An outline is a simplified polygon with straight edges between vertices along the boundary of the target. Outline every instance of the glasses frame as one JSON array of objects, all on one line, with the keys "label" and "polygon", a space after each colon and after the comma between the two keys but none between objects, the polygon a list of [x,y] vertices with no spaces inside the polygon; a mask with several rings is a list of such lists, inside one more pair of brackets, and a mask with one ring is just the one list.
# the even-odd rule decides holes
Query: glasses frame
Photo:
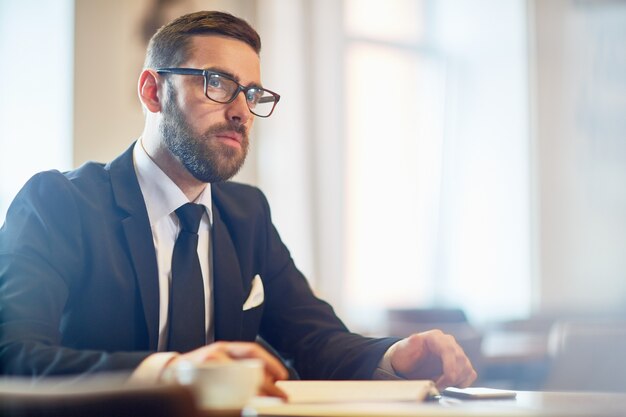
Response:
[{"label": "glasses frame", "polygon": [[[233,102],[242,91],[247,96],[248,91],[253,89],[262,90],[270,94],[274,98],[273,102],[273,106],[268,115],[260,115],[250,108],[250,104],[246,98],[247,107],[251,113],[259,117],[264,118],[271,116],[276,106],[280,99],[280,95],[268,89],[254,85],[252,86],[244,86],[242,85],[230,76],[217,71],[212,70],[189,68],[159,68],[154,70],[160,74],[171,74],[186,75],[203,76],[204,80],[204,94],[211,101],[222,104],[227,104]],[[208,96],[208,86],[209,76],[213,74],[218,75],[233,82],[237,85],[237,88],[230,99],[226,101],[216,100]],[[267,97],[259,101],[259,103],[267,102],[271,98]]]}]

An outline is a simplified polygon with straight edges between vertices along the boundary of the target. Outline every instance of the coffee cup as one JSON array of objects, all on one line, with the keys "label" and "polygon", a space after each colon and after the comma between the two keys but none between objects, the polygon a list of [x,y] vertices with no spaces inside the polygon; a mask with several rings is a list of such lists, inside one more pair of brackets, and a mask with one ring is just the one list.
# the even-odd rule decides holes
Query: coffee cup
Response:
[{"label": "coffee cup", "polygon": [[195,396],[198,407],[204,409],[222,411],[235,411],[242,410],[245,406],[257,393],[263,382],[264,376],[264,366],[262,360],[252,359],[246,359],[224,362],[211,362],[199,364],[183,361],[167,369],[164,375],[164,381],[173,382],[190,387]]}]

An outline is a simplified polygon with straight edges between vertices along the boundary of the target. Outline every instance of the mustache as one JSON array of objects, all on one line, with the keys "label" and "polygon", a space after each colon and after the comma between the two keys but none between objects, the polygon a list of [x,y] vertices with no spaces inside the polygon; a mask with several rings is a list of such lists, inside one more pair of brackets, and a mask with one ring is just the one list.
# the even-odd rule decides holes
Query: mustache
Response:
[{"label": "mustache", "polygon": [[204,136],[206,137],[217,134],[221,133],[230,132],[235,132],[242,135],[243,137],[247,139],[247,129],[245,125],[236,123],[222,123],[217,125],[212,126],[204,132]]}]

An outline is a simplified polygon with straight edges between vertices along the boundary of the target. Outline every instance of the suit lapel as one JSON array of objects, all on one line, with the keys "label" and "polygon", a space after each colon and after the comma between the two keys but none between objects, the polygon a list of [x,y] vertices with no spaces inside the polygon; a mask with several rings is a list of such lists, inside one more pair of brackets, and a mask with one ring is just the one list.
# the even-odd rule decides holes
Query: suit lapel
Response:
[{"label": "suit lapel", "polygon": [[158,274],[155,251],[152,242],[152,233],[144,200],[139,186],[134,168],[132,156],[133,145],[119,157],[108,165],[114,197],[118,206],[127,213],[127,217],[122,220],[122,224],[132,262],[136,275],[148,332],[149,349],[157,350],[158,341],[159,301]]},{"label": "suit lapel", "polygon": [[213,271],[215,340],[239,340],[241,336],[242,320],[243,315],[242,310],[244,299],[244,291],[240,266],[232,239],[215,200],[215,193],[213,193],[213,218],[212,237]]}]

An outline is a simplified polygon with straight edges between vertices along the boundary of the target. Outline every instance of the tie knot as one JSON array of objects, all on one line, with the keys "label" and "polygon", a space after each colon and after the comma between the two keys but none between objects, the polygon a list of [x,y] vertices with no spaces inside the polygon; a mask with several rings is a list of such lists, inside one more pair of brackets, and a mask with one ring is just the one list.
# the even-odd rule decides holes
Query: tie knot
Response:
[{"label": "tie knot", "polygon": [[192,233],[197,234],[200,222],[203,214],[205,210],[203,205],[192,203],[187,203],[180,207],[175,211],[179,219],[182,230]]}]

